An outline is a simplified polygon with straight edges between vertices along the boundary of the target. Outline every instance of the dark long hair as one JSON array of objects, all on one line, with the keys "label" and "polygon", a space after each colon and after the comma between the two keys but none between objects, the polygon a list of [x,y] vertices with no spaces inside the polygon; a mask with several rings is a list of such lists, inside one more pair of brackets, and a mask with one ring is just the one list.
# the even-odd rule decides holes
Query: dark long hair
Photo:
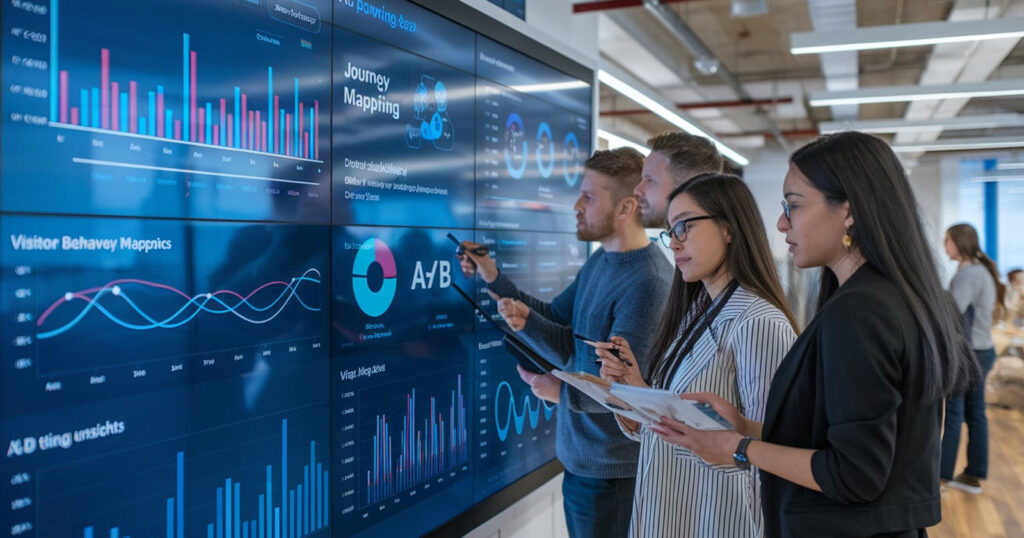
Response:
[{"label": "dark long hair", "polygon": [[[853,130],[821,137],[794,152],[790,160],[824,196],[828,203],[836,206],[848,201],[855,223],[848,232],[868,264],[896,285],[907,302],[921,330],[925,353],[921,391],[924,397],[937,397],[954,393],[967,387],[980,374],[958,319],[957,309],[940,284],[936,263],[923,230],[917,203],[900,162],[888,144],[879,138]],[[838,279],[829,268],[823,266],[818,301],[819,311],[838,289]]]},{"label": "dark long hair", "polygon": [[[727,246],[723,264],[740,286],[770,303],[785,315],[796,331],[797,325],[795,318],[785,299],[768,243],[764,224],[753,196],[746,184],[738,177],[726,174],[709,173],[696,176],[673,190],[668,197],[668,203],[685,192],[703,209],[715,217],[715,221],[727,227],[732,239]],[[689,335],[711,304],[710,296],[701,282],[685,282],[679,272],[675,271],[667,306],[659,327],[645,377],[655,387],[666,387],[683,357],[676,353],[666,356],[678,334]]]},{"label": "dark long hair", "polygon": [[987,270],[991,276],[995,285],[996,299],[993,314],[997,319],[1002,317],[1005,307],[1006,286],[1000,282],[997,266],[980,248],[980,243],[976,229],[971,224],[962,223],[951,226],[945,231],[953,243],[961,259],[982,264]]}]

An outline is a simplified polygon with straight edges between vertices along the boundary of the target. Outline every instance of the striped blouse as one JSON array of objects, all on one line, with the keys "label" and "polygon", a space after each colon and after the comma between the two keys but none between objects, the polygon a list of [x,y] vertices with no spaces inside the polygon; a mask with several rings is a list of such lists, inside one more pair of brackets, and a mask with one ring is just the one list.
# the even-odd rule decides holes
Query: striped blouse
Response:
[{"label": "striped blouse", "polygon": [[[622,431],[628,436],[641,443],[631,523],[630,537],[743,537],[764,535],[757,470],[743,471],[733,465],[711,466],[687,449],[667,443],[645,427],[637,432]],[[797,336],[783,313],[766,301],[741,287],[733,295],[679,366],[670,385],[671,390],[679,392],[713,392],[733,404],[746,416],[758,421],[762,420],[773,374]]]}]

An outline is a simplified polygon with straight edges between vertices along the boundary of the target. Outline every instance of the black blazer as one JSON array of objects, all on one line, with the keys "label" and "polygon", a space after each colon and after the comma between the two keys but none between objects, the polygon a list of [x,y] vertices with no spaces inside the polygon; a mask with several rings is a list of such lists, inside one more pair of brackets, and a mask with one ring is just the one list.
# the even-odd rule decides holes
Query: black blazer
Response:
[{"label": "black blazer", "polygon": [[938,467],[940,448],[941,400],[918,397],[923,367],[923,345],[918,324],[898,288],[866,263],[840,287],[796,342],[776,372],[767,401],[763,437],[765,441],[793,447],[817,449],[812,458],[812,473],[824,493],[816,492],[762,471],[762,485],[766,537],[840,536],[861,537],[919,529],[936,524],[941,518]]}]

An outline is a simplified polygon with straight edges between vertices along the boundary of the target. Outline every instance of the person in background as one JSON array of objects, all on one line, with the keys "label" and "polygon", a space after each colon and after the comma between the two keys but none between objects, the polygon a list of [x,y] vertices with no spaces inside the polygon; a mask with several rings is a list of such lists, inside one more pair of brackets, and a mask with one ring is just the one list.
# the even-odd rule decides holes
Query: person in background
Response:
[{"label": "person in background", "polygon": [[[963,317],[970,345],[982,372],[980,378],[966,392],[950,396],[947,400],[940,469],[940,475],[949,487],[975,494],[982,493],[980,481],[987,478],[988,462],[988,436],[984,394],[985,379],[995,360],[995,351],[991,333],[993,317],[998,317],[1005,295],[1005,287],[999,280],[995,263],[981,250],[976,229],[968,224],[957,224],[947,229],[944,244],[946,254],[960,265],[950,284],[949,289]],[[960,441],[962,426],[965,420],[968,428],[967,465],[963,472],[953,476]]]},{"label": "person in background", "polygon": [[[598,349],[602,377],[613,382],[685,392],[710,392],[719,395],[752,420],[761,421],[772,376],[795,339],[796,324],[779,282],[760,212],[747,185],[735,175],[705,174],[696,176],[673,190],[668,197],[669,231],[662,232],[663,241],[674,253],[677,269],[646,372],[641,372],[627,340],[613,335],[609,349]],[[703,537],[707,536],[758,537],[763,534],[757,471],[730,466],[708,466],[689,450],[665,442],[649,429],[619,415],[618,420],[625,435],[641,443],[630,536]]]},{"label": "person in background", "polygon": [[1013,327],[1024,327],[1024,270],[1018,268],[1009,271],[1007,274],[1008,287],[1006,297],[1006,319]]},{"label": "person in background", "polygon": [[822,267],[817,312],[777,370],[770,389],[763,422],[746,417],[729,402],[711,393],[685,394],[681,397],[708,403],[736,428],[729,431],[699,431],[666,417],[650,427],[665,440],[691,450],[708,463],[759,467],[761,474],[766,537],[921,537],[942,518],[938,469],[943,398],[967,387],[978,375],[952,303],[941,286],[934,257],[926,239],[917,204],[899,159],[883,139],[849,130],[821,137],[793,153],[783,187],[783,212],[776,225],[784,233],[797,268]]},{"label": "person in background", "polygon": [[663,228],[666,224],[666,212],[669,194],[676,188],[692,177],[706,173],[721,173],[724,165],[723,158],[709,139],[680,131],[667,131],[647,139],[647,144],[652,150],[644,160],[642,172],[642,178],[633,191],[639,205],[642,224],[647,228]]},{"label": "person in background", "polygon": [[[573,338],[574,332],[593,340],[606,340],[613,335],[621,335],[633,341],[637,356],[643,365],[652,340],[649,328],[661,317],[668,294],[672,270],[663,253],[648,239],[640,220],[638,203],[631,193],[640,179],[643,157],[634,149],[598,150],[585,162],[579,197],[575,205],[578,240],[600,242],[602,247],[589,257],[572,283],[548,304],[520,291],[506,273],[500,273],[489,253],[477,254],[478,244],[463,241],[466,256],[459,259],[464,274],[478,273],[498,300],[498,312],[525,341],[562,369],[600,374],[589,346]],[[638,446],[620,434],[614,415],[598,403],[549,374],[532,374],[520,368],[520,375],[537,396],[557,403],[556,455],[565,467],[562,484],[566,520],[570,536],[581,538],[626,536],[637,470]]]}]

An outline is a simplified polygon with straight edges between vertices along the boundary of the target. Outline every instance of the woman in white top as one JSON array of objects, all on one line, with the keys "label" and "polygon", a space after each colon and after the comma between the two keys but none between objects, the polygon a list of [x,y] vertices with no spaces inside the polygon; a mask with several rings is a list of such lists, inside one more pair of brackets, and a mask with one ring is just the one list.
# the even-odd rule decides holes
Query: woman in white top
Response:
[{"label": "woman in white top", "polygon": [[[713,392],[733,404],[751,419],[761,421],[773,373],[796,338],[794,317],[786,303],[768,245],[762,218],[750,191],[739,177],[721,174],[703,174],[676,188],[669,196],[668,231],[662,233],[662,241],[672,249],[677,267],[669,301],[660,326],[647,373],[639,371],[627,341],[616,336],[597,353],[602,363],[601,376],[615,382],[687,392]],[[645,427],[620,417],[619,422],[624,434],[642,443],[631,522],[631,536],[728,537],[762,536],[763,530],[757,471],[731,466],[709,466],[687,449],[669,444]]]}]

